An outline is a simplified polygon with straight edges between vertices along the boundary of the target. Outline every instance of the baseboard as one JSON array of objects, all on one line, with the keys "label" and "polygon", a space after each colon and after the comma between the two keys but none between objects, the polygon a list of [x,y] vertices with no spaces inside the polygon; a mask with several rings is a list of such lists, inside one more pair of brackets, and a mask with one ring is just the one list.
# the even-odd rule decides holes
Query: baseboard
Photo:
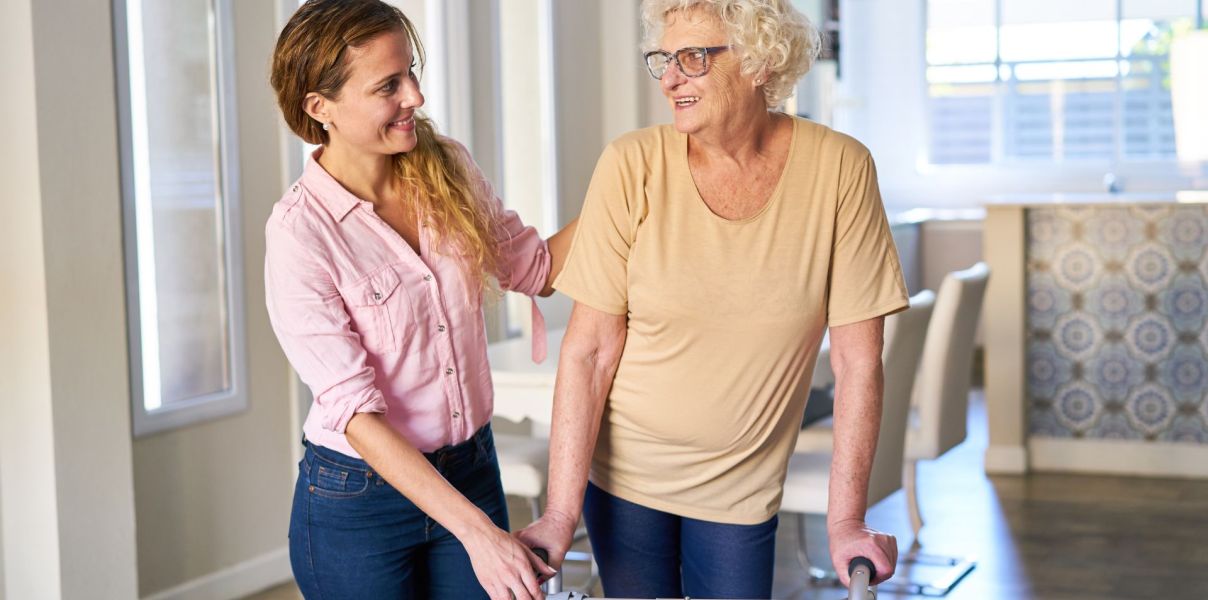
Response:
[{"label": "baseboard", "polygon": [[262,591],[268,588],[291,580],[292,576],[287,547],[283,547],[232,566],[146,597],[143,600],[196,600],[237,599]]},{"label": "baseboard", "polygon": [[996,475],[1021,475],[1027,473],[1028,463],[1028,457],[1027,450],[1021,446],[992,446],[988,447],[985,453],[984,462],[985,471],[989,474]]},{"label": "baseboard", "polygon": [[1208,478],[1208,445],[1177,443],[1162,443],[1114,440],[1104,440],[1041,438],[1031,438],[1028,443],[1030,468],[1037,471],[1052,471],[1163,477],[1194,478]]}]

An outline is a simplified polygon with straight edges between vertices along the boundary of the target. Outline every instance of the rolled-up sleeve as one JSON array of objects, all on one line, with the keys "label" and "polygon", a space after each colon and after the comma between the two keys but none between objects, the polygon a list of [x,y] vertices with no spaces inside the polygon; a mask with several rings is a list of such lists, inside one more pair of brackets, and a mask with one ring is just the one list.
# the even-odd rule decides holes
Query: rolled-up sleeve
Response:
[{"label": "rolled-up sleeve", "polygon": [[351,327],[351,321],[340,295],[330,275],[311,249],[302,244],[288,226],[275,215],[266,228],[266,256],[265,263],[266,303],[272,326],[288,359],[315,397],[314,409],[319,411],[319,422],[322,428],[343,434],[349,421],[357,413],[386,413],[386,404],[382,393],[375,384],[375,370],[367,364],[367,354],[358,335]]},{"label": "rolled-up sleeve", "polygon": [[474,161],[466,148],[454,140],[444,138],[454,148],[467,171],[477,200],[488,204],[493,214],[497,215],[495,233],[499,246],[500,269],[499,282],[503,289],[531,296],[539,294],[545,287],[551,270],[552,262],[547,243],[534,227],[526,226],[515,211],[506,210],[491,184]]}]

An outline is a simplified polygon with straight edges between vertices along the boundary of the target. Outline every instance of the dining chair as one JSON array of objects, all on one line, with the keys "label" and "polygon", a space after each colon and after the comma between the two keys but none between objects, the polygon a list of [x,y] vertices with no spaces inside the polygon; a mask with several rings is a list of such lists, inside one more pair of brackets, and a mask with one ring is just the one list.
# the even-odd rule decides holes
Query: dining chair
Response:
[{"label": "dining chair", "polygon": [[928,333],[912,397],[911,426],[907,434],[906,457],[903,480],[913,536],[913,541],[902,562],[943,567],[931,581],[906,584],[902,592],[937,596],[945,595],[977,565],[973,557],[951,557],[922,553],[921,534],[923,523],[919,500],[918,461],[938,459],[966,439],[974,350],[983,301],[990,273],[987,264],[980,262],[968,269],[951,273],[942,282],[937,296],[935,311]]},{"label": "dining chair", "polygon": [[[931,291],[923,291],[911,298],[909,309],[886,318],[882,359],[884,374],[884,391],[876,451],[869,478],[867,503],[870,507],[901,488],[907,420],[912,389],[935,297]],[[797,514],[798,530],[798,557],[812,579],[838,581],[833,572],[815,567],[809,559],[806,543],[805,515],[825,515],[827,511],[831,460],[830,448],[823,452],[794,453],[790,460],[780,510]]]}]

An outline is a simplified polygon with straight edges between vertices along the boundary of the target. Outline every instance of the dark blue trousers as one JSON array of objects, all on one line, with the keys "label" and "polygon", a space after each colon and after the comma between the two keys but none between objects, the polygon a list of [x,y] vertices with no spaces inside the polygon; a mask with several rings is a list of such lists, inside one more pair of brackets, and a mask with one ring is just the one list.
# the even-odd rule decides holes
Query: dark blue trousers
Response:
[{"label": "dark blue trousers", "polygon": [[735,525],[693,519],[655,510],[615,497],[589,482],[584,505],[584,517],[606,596],[636,598],[672,597],[733,598],[771,598],[777,517],[756,525]]},{"label": "dark blue trousers", "polygon": [[[431,599],[466,600],[488,597],[477,581],[465,548],[452,534],[425,514],[361,460],[307,442],[296,485],[289,529],[290,560],[295,578],[304,596],[310,600]],[[457,489],[491,518],[497,527],[506,529],[509,524],[493,438],[488,424],[467,442],[425,454],[434,467]]]}]

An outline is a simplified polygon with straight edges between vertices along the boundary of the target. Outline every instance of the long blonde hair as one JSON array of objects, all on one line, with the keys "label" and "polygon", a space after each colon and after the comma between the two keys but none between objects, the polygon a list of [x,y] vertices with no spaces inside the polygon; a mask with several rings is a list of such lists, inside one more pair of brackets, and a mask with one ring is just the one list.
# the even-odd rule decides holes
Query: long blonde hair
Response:
[{"label": "long blonde hair", "polygon": [[419,190],[418,199],[421,213],[431,226],[438,241],[444,235],[460,255],[469,283],[481,290],[487,285],[484,275],[499,276],[500,259],[496,234],[500,217],[493,208],[494,203],[478,201],[471,187],[467,159],[451,144],[438,136],[430,119],[416,115],[417,146],[409,152],[394,156],[395,171],[404,182],[412,184]]},{"label": "long blonde hair", "polygon": [[[311,91],[335,100],[350,75],[346,50],[364,46],[381,34],[403,31],[414,49],[421,71],[426,61],[424,47],[412,22],[399,9],[379,0],[308,0],[293,15],[280,34],[274,51],[270,81],[285,121],[294,133],[308,143],[325,145],[329,142],[328,133],[304,111],[304,99]],[[401,180],[418,191],[415,197],[421,216],[435,231],[435,238],[453,249],[459,258],[471,289],[485,289],[488,276],[499,276],[500,259],[496,233],[500,217],[490,203],[477,200],[466,159],[452,144],[439,137],[432,122],[418,113],[415,120],[418,142],[414,150],[394,156],[394,170]]]}]

